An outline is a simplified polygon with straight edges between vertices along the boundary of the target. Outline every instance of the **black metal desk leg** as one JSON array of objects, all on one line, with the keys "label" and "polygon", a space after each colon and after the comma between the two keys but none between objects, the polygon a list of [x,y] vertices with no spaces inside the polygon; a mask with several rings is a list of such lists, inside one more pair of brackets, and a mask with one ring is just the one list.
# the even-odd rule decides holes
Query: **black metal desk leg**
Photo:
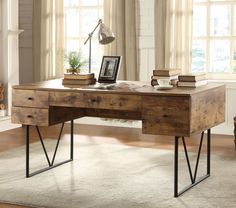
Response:
[{"label": "black metal desk leg", "polygon": [[175,139],[175,150],[174,155],[175,153],[174,160],[174,197],[177,197],[178,195],[178,151],[179,137],[176,136]]},{"label": "black metal desk leg", "polygon": [[192,172],[192,170],[188,154],[187,146],[186,145],[185,139],[183,136],[182,139],[186,160],[188,167],[189,174],[190,176],[191,184],[184,188],[183,190],[179,191],[178,190],[178,157],[179,147],[178,149],[179,143],[179,139],[180,137],[175,136],[175,143],[174,162],[174,197],[178,197],[179,196],[193,187],[210,176],[210,158],[211,150],[210,152],[211,140],[211,132],[209,128],[207,131],[207,174],[197,179],[197,175],[199,162],[201,153],[202,144],[204,136],[204,132],[202,132],[201,137],[201,138],[198,150],[197,158],[194,172]]},{"label": "black metal desk leg", "polygon": [[46,158],[48,163],[48,167],[38,170],[32,173],[30,173],[30,163],[29,165],[30,159],[30,151],[29,147],[30,141],[30,127],[28,124],[26,127],[26,176],[27,178],[38,174],[51,169],[59,166],[73,160],[73,147],[74,143],[73,139],[74,127],[73,119],[71,122],[70,143],[70,159],[54,164],[55,159],[56,157],[57,151],[61,138],[62,132],[64,127],[64,123],[63,122],[59,133],[59,134],[55,149],[53,155],[52,160],[50,161],[44,142],[39,129],[37,125],[36,128],[41,144]]},{"label": "black metal desk leg", "polygon": [[29,129],[30,131],[30,127],[28,124],[26,127],[26,176],[28,179],[29,175],[29,142],[30,134]]},{"label": "black metal desk leg", "polygon": [[71,129],[70,136],[71,140],[70,143],[71,141],[70,146],[71,144],[70,149],[70,157],[72,161],[73,159],[74,153],[73,149],[74,143],[74,123],[72,119],[71,122],[71,127],[70,131]]},{"label": "black metal desk leg", "polygon": [[210,165],[211,155],[211,129],[208,129],[207,132],[207,173],[210,177],[210,169],[211,163]]},{"label": "black metal desk leg", "polygon": [[235,150],[236,148],[236,116],[234,119],[234,137],[235,137],[234,141],[235,145]]}]

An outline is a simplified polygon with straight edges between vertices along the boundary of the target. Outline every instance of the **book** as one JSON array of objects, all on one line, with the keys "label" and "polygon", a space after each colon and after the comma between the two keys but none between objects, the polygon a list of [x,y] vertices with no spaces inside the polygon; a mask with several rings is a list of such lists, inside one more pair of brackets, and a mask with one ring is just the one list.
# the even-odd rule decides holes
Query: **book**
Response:
[{"label": "book", "polygon": [[169,68],[165,68],[163,69],[157,69],[153,70],[153,75],[156,76],[167,76],[180,75],[181,73],[181,69],[175,68],[171,68],[167,69]]},{"label": "book", "polygon": [[154,75],[150,78],[158,80],[156,79],[168,79],[173,80],[178,79],[178,75],[166,76],[158,76]]},{"label": "book", "polygon": [[183,81],[185,82],[181,81],[178,81],[178,87],[197,87],[202,86],[207,84],[207,80],[202,80],[194,82],[189,82]]},{"label": "book", "polygon": [[81,79],[63,79],[62,82],[63,85],[85,85],[94,84],[96,83],[96,79],[94,78],[90,79],[86,79],[82,80],[83,79],[79,80]]},{"label": "book", "polygon": [[178,77],[179,81],[194,82],[204,80],[206,79],[206,74],[204,73],[188,73],[190,74],[180,75]]},{"label": "book", "polygon": [[75,74],[65,73],[64,75],[64,79],[80,80],[83,80],[90,79],[94,78],[94,73],[81,73]]}]

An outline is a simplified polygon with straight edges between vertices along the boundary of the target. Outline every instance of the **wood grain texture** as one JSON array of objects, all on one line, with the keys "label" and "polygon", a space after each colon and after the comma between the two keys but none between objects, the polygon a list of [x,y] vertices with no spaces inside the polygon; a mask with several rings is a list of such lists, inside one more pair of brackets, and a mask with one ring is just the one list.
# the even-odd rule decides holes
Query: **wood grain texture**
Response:
[{"label": "wood grain texture", "polygon": [[223,86],[212,90],[199,93],[191,96],[191,133],[194,133],[202,131],[215,126],[225,121],[225,87]]},{"label": "wood grain texture", "polygon": [[85,115],[88,116],[95,117],[110,118],[119,119],[136,120],[141,120],[141,111],[129,111],[113,110],[95,109],[85,109]]},{"label": "wood grain texture", "polygon": [[13,123],[15,123],[27,125],[33,125],[44,126],[48,126],[49,124],[49,110],[47,109],[32,108],[20,107],[12,107],[12,114],[11,119]]},{"label": "wood grain texture", "polygon": [[[61,85],[61,80],[53,80],[34,84],[14,86],[13,98],[13,106],[23,107],[22,111],[13,109],[13,122],[34,125],[49,125],[85,116],[126,119],[142,120],[143,133],[177,136],[188,136],[218,125],[224,121],[225,113],[225,88],[223,85],[211,84],[193,89],[194,88],[176,88],[166,91],[161,91],[154,88],[141,82],[119,82],[110,89],[97,89],[96,85],[92,86],[85,86],[77,88],[67,88]],[[48,108],[47,116],[41,118],[43,123],[24,117],[26,110],[24,107],[35,108],[35,113],[40,109]],[[33,113],[33,109],[28,111]]]},{"label": "wood grain texture", "polygon": [[86,92],[88,93],[68,92],[50,92],[49,94],[49,98],[50,106],[61,106],[72,107],[101,109],[116,110],[129,110],[136,111],[141,109],[141,96],[124,95],[108,94],[110,93],[105,94],[93,93]]},{"label": "wood grain texture", "polygon": [[85,110],[80,108],[64,107],[59,107],[52,106],[49,110],[49,118],[50,120],[49,124],[52,125],[68,121],[83,117],[85,116]]},{"label": "wood grain texture", "polygon": [[166,135],[181,136],[189,136],[190,126],[190,97],[160,97],[144,96],[142,101],[143,105],[142,112],[142,123],[143,133],[150,134]]},{"label": "wood grain texture", "polygon": [[19,90],[13,89],[12,96],[12,104],[13,106],[32,107],[45,108],[49,108],[48,96],[48,92],[46,91],[28,90]]}]

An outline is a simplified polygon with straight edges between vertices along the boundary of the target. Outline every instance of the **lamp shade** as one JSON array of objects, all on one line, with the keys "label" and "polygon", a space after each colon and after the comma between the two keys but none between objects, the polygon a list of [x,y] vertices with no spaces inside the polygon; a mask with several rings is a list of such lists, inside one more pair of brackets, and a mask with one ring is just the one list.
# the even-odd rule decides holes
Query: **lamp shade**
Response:
[{"label": "lamp shade", "polygon": [[101,22],[100,27],[98,34],[99,43],[104,45],[107,44],[108,44],[115,40],[115,36],[113,32],[112,32],[110,28],[106,27],[104,23],[102,23]]}]

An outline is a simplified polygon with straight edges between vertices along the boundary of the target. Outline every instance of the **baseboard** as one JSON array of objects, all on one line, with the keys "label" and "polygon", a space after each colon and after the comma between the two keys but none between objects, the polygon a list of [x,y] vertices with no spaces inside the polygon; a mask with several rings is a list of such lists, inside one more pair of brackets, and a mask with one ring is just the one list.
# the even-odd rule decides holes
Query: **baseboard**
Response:
[{"label": "baseboard", "polygon": [[212,133],[216,134],[227,135],[234,135],[233,130],[234,132],[234,126],[232,125],[227,125],[224,123],[222,124],[217,126],[213,128],[212,129]]},{"label": "baseboard", "polygon": [[17,128],[22,126],[19,124],[15,124],[11,123],[11,120],[9,116],[3,118],[1,118],[0,123],[0,132],[6,131],[12,129]]}]

